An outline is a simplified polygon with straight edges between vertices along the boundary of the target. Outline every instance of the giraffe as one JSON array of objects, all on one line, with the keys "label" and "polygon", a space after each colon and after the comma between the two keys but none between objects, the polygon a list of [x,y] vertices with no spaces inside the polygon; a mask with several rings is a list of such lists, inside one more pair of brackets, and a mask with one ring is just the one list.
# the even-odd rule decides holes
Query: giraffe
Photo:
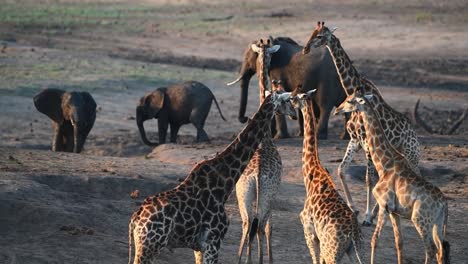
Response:
[{"label": "giraffe", "polygon": [[[420,145],[416,133],[413,128],[410,119],[403,114],[395,110],[385,102],[376,86],[366,78],[360,75],[347,54],[341,45],[339,40],[333,33],[336,29],[330,29],[322,23],[318,22],[316,27],[304,48],[303,53],[307,53],[311,46],[318,47],[326,45],[330,52],[334,61],[343,89],[349,96],[355,88],[362,87],[368,93],[374,95],[375,99],[372,103],[374,104],[376,109],[384,119],[380,120],[385,131],[387,137],[392,145],[405,155],[416,172],[419,174]],[[367,146],[362,114],[359,112],[352,112],[350,117],[346,125],[350,138],[345,154],[338,169],[338,173],[347,203],[351,207],[353,211],[358,212],[355,208],[348,188],[343,177],[352,160],[354,153],[361,148],[364,150],[367,160],[366,181],[367,193],[366,212],[364,218],[363,225],[370,226],[377,211],[377,203],[371,212],[371,201],[372,199],[371,190],[376,180],[375,169]],[[346,104],[346,99],[342,104]]]},{"label": "giraffe", "polygon": [[366,94],[364,89],[357,89],[353,96],[348,97],[347,103],[343,106],[342,111],[358,111],[362,113],[366,134],[366,139],[373,163],[379,175],[379,179],[373,190],[373,194],[379,206],[378,218],[376,226],[371,242],[371,263],[374,263],[374,258],[377,241],[384,224],[386,215],[389,214],[392,223],[397,251],[398,263],[402,264],[402,250],[403,244],[400,232],[400,216],[411,219],[424,243],[426,256],[425,263],[429,264],[436,256],[438,264],[445,264],[450,263],[449,254],[450,245],[445,239],[447,226],[448,210],[447,202],[443,194],[437,187],[426,181],[415,171],[413,167],[403,154],[396,149],[386,137],[385,128],[380,121],[383,118],[372,103],[375,98],[373,94]]},{"label": "giraffe", "polygon": [[[242,219],[242,237],[240,243],[238,254],[238,263],[240,263],[245,245],[247,242],[247,258],[246,263],[251,263],[251,247],[254,234],[257,233],[258,253],[259,263],[263,263],[263,237],[266,240],[269,262],[272,263],[273,259],[271,247],[271,203],[275,198],[278,191],[282,172],[282,165],[281,158],[271,136],[271,132],[265,135],[259,147],[250,161],[236,185],[236,192],[240,214]],[[260,102],[261,104],[265,97],[265,91],[271,91],[271,86],[268,73],[271,58],[271,54],[279,50],[280,46],[278,45],[271,46],[271,42],[269,38],[265,42],[261,38],[259,43],[251,45],[252,50],[258,54],[257,61],[257,68],[259,72]],[[252,211],[252,205],[255,200],[256,213]],[[252,234],[248,240],[249,233]]]},{"label": "giraffe", "polygon": [[291,100],[292,107],[301,109],[304,119],[304,135],[302,157],[302,170],[307,195],[304,203],[304,207],[300,214],[300,218],[304,229],[305,238],[314,264],[323,263],[339,263],[346,252],[352,263],[361,263],[361,230],[356,216],[348,206],[337,191],[328,171],[321,165],[318,154],[317,134],[313,103],[311,99],[313,91],[297,94],[298,88],[293,93]]},{"label": "giraffe", "polygon": [[165,247],[170,249],[184,247],[194,249],[196,264],[217,263],[220,246],[228,227],[229,222],[225,210],[224,205],[240,176],[246,167],[264,136],[270,133],[271,120],[275,110],[279,110],[283,104],[281,102],[287,100],[290,95],[279,95],[274,93],[266,98],[246,127],[241,131],[233,142],[213,158],[199,162],[192,169],[186,179],[173,189],[146,198],[140,207],[132,215],[129,225],[129,263],[131,263],[132,238],[135,243],[135,253],[134,264],[142,264],[151,263],[158,255],[161,249]]}]

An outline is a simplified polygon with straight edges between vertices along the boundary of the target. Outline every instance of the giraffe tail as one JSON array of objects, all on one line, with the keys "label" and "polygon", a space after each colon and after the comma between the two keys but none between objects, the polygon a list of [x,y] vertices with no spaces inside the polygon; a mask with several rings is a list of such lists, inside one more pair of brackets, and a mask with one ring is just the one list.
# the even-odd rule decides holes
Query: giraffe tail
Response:
[{"label": "giraffe tail", "polygon": [[443,243],[443,264],[450,264],[450,245],[448,241],[444,240]]},{"label": "giraffe tail", "polygon": [[248,242],[250,246],[252,242],[258,229],[259,219],[256,217],[255,217],[252,222],[251,227],[249,231],[249,238]]},{"label": "giraffe tail", "polygon": [[355,240],[357,239],[353,238],[352,241],[356,256],[357,259],[360,264],[362,264],[363,263],[360,256],[361,243]]}]

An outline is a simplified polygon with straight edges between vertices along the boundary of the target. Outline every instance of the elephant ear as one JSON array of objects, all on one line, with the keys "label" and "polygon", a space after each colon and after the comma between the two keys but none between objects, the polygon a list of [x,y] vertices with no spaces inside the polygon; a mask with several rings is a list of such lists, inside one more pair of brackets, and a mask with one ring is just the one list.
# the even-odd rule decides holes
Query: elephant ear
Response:
[{"label": "elephant ear", "polygon": [[151,115],[153,116],[157,114],[163,107],[165,98],[165,88],[160,88],[155,91],[147,96],[145,99],[145,108],[148,109],[152,109],[156,112]]},{"label": "elephant ear", "polygon": [[64,118],[63,117],[62,106],[61,108],[62,101],[62,97],[65,91],[58,89],[52,89],[48,88],[43,90],[33,97],[35,108],[40,112],[46,115],[54,121],[60,124],[63,123]]}]

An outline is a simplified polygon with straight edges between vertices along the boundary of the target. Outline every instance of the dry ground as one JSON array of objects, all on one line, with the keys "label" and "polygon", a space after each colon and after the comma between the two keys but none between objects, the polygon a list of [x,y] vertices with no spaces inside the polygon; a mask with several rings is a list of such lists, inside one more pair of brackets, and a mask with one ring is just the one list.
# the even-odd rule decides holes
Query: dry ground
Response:
[{"label": "dry ground", "polygon": [[[269,35],[291,37],[303,44],[315,22],[319,18],[339,27],[336,33],[360,70],[376,82],[388,102],[401,112],[410,112],[418,98],[422,99],[424,118],[436,126],[451,121],[468,105],[468,41],[466,1],[343,1],[251,1],[147,1],[135,3],[128,1],[44,1],[24,1],[6,1],[0,9],[0,42],[4,44],[0,56],[0,263],[125,263],[127,259],[127,226],[130,215],[145,196],[169,189],[185,177],[194,163],[223,149],[243,126],[237,122],[239,87],[226,87],[225,83],[234,79],[245,47],[251,40]],[[162,85],[191,79],[201,81],[211,88],[228,120],[224,122],[213,107],[205,127],[212,141],[195,145],[195,129],[188,125],[181,129],[178,143],[159,146],[153,150],[141,143],[134,119],[135,104],[144,93]],[[421,163],[423,176],[442,189],[449,199],[449,221],[447,238],[452,246],[452,263],[467,263],[468,233],[466,229],[468,204],[468,123],[464,123],[454,136],[430,135],[418,128],[423,152]],[[284,176],[273,214],[273,249],[276,263],[311,263],[298,215],[302,207],[305,193],[301,174],[301,138],[276,140],[283,161]],[[32,96],[46,86],[90,91],[98,103],[98,117],[81,155],[49,152],[52,132],[49,120],[33,108]],[[348,142],[337,139],[342,129],[341,117],[331,117],[329,140],[320,141],[320,158],[334,176]],[[234,263],[241,232],[240,219],[235,199],[233,195],[227,205],[232,223],[222,246],[220,263]],[[364,156],[360,154],[347,177],[354,200],[361,212],[365,212]],[[405,263],[422,263],[424,256],[422,243],[410,222],[403,220]],[[387,225],[383,232],[377,257],[378,263],[396,263],[396,257],[391,226]],[[164,250],[158,263],[189,263],[193,261],[192,251],[178,248],[173,254]],[[258,106],[256,78],[253,78],[249,95],[248,113],[252,114]],[[363,227],[365,246],[368,250],[373,227]],[[145,124],[152,138],[156,137],[156,121]],[[134,201],[129,195],[134,190],[140,190],[140,197]],[[290,122],[290,131],[293,135],[298,125]]]}]

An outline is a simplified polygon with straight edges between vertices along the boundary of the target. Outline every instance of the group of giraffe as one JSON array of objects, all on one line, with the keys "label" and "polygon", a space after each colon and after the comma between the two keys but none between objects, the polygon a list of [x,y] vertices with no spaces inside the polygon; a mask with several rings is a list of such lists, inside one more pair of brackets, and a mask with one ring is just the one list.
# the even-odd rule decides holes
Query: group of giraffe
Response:
[{"label": "group of giraffe", "polygon": [[[295,116],[298,108],[304,116],[304,133],[302,157],[302,170],[306,192],[304,207],[300,214],[306,242],[314,264],[340,263],[346,253],[351,263],[364,263],[361,230],[357,218],[358,213],[355,208],[343,176],[352,159],[353,154],[360,148],[364,149],[367,159],[366,183],[367,187],[367,206],[363,225],[371,225],[374,217],[379,217],[371,242],[371,263],[375,263],[375,248],[387,214],[390,218],[394,232],[398,263],[403,263],[402,250],[403,245],[400,230],[400,216],[410,218],[424,242],[427,264],[436,259],[438,264],[449,264],[449,243],[445,240],[448,212],[447,202],[440,190],[422,177],[418,167],[420,153],[418,140],[409,120],[387,104],[374,84],[358,73],[332,30],[319,21],[303,50],[304,55],[312,48],[327,46],[332,56],[343,87],[349,97],[336,109],[336,113],[352,113],[346,127],[351,137],[344,158],[338,169],[338,174],[343,188],[345,199],[341,197],[329,173],[321,164],[318,153],[317,130],[312,98],[315,91],[306,91],[300,85],[291,93],[272,91],[268,71],[272,54],[281,48],[269,39],[252,44],[251,49],[257,53],[257,67],[259,71],[260,107],[232,143],[214,157],[197,163],[184,181],[171,190],[146,198],[138,210],[133,213],[129,226],[129,264],[132,259],[132,241],[135,245],[134,263],[152,263],[162,248],[171,248],[185,247],[193,249],[196,264],[218,263],[218,254],[229,224],[224,205],[235,187],[242,221],[242,234],[237,260],[240,264],[244,249],[247,244],[247,263],[251,263],[251,246],[255,235],[257,236],[259,263],[263,263],[263,238],[266,240],[269,263],[273,262],[271,243],[271,205],[279,188],[282,171],[281,157],[272,139],[271,130],[271,120],[275,114]],[[372,195],[377,202],[371,211]]]}]

